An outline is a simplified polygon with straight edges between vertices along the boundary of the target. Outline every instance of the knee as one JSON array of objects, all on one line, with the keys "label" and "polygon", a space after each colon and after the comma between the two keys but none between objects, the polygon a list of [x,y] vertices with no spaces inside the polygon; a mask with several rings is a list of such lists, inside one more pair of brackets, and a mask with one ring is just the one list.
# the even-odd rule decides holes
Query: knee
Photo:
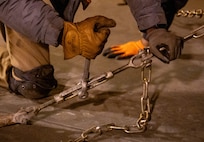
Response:
[{"label": "knee", "polygon": [[56,88],[57,84],[57,82],[55,78],[54,77],[54,69],[52,65],[45,65],[38,67],[26,72],[20,70],[14,67],[13,66],[9,74],[8,81],[9,87],[11,91],[19,95],[22,95],[27,98],[34,99],[38,99],[43,98],[48,96],[50,91],[55,88]]}]

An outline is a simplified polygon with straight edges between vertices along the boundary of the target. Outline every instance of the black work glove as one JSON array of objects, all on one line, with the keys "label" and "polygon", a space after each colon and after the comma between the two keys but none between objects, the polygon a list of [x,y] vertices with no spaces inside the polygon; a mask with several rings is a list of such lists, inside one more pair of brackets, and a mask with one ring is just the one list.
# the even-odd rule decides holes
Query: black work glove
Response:
[{"label": "black work glove", "polygon": [[150,49],[151,52],[159,59],[163,62],[166,63],[168,63],[172,60],[179,58],[179,55],[180,57],[183,46],[183,38],[180,37],[173,34],[174,33],[169,32],[165,29],[159,28],[161,29],[153,29],[152,31],[148,32],[147,33],[146,39],[149,41]]}]

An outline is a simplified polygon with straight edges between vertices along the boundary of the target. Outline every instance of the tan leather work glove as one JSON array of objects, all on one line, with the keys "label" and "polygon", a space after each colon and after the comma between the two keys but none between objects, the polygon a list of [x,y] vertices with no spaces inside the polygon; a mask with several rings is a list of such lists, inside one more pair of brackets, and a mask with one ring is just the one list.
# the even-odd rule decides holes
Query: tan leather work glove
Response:
[{"label": "tan leather work glove", "polygon": [[141,39],[137,41],[131,41],[124,44],[118,45],[113,46],[108,48],[103,52],[103,56],[105,56],[109,58],[123,59],[130,58],[130,57],[135,55],[139,53],[139,51],[144,49],[144,48],[148,46],[148,41],[145,40],[145,39]]},{"label": "tan leather work glove", "polygon": [[69,59],[74,57],[77,55],[81,55],[89,59],[94,59],[97,55],[101,53],[103,49],[108,37],[110,33],[110,29],[109,28],[116,26],[116,22],[114,20],[107,18],[103,16],[96,16],[85,19],[84,21],[76,23],[64,22],[64,27],[62,39],[62,45],[64,48],[64,57],[65,59]]}]

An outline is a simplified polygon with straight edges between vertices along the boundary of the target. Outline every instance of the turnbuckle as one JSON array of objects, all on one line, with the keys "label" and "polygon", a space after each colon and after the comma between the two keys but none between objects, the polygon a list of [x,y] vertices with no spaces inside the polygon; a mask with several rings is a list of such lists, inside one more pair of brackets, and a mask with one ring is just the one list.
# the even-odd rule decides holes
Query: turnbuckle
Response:
[{"label": "turnbuckle", "polygon": [[[139,53],[139,54],[133,56],[129,59],[128,63],[120,67],[115,69],[116,70],[109,71],[97,77],[93,77],[89,79],[88,84],[88,89],[94,88],[95,87],[99,85],[104,83],[114,77],[114,75],[115,75],[129,68],[132,68],[137,69],[141,68],[147,64],[148,64],[152,61],[148,60],[151,59],[153,56],[153,54],[149,53],[147,53],[147,50],[141,50]],[[145,53],[145,57],[144,55]]]}]

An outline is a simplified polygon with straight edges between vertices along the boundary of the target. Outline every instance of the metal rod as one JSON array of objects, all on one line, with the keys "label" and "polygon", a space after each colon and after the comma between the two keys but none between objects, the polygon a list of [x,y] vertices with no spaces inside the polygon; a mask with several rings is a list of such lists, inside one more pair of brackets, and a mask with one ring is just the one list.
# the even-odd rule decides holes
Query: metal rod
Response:
[{"label": "metal rod", "polygon": [[88,88],[89,75],[90,73],[89,71],[90,67],[90,59],[87,59],[86,57],[85,61],[84,70],[81,85],[82,83],[82,88],[80,92],[78,93],[79,97],[84,99],[88,97],[88,90],[87,92]]}]

